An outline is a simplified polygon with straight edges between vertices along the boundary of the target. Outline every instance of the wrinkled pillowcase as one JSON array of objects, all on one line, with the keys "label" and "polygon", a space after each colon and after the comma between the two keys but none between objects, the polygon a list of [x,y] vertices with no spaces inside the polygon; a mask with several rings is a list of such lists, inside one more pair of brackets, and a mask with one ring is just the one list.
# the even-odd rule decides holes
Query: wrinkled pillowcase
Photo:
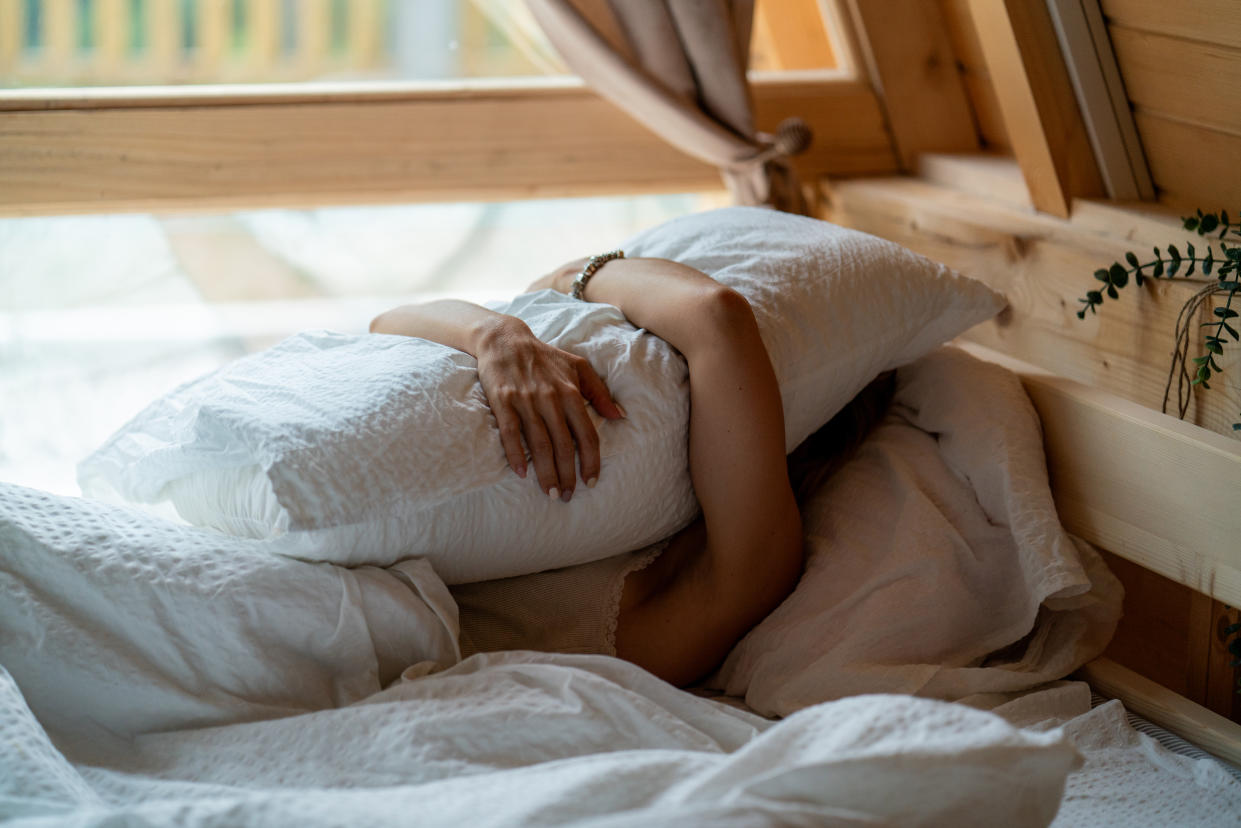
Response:
[{"label": "wrinkled pillowcase", "polygon": [[[406,557],[426,556],[448,584],[500,578],[595,560],[649,544],[685,526],[697,512],[687,464],[688,390],[685,362],[670,345],[628,323],[617,309],[542,290],[494,308],[524,319],[539,338],[586,357],[628,413],[627,421],[597,421],[604,465],[596,488],[579,487],[569,505],[547,498],[532,479],[519,479],[508,468],[471,356],[424,340],[385,335],[301,334],[182,386],[147,407],[78,467],[84,494],[147,503],[170,501],[189,522],[272,542],[272,549],[300,558],[350,565],[386,565]],[[877,374],[910,361],[999,311],[1004,300],[989,288],[889,242],[809,218],[757,208],[727,208],[676,219],[640,234],[623,245],[628,256],[668,258],[696,267],[748,297],[781,386],[789,450],[828,420]]]}]

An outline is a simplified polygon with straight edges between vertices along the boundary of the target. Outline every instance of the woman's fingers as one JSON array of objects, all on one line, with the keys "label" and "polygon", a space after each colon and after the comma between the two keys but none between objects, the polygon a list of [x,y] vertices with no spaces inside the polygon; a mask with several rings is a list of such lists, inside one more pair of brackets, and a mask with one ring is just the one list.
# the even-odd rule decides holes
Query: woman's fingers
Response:
[{"label": "woman's fingers", "polygon": [[626,416],[622,409],[614,402],[606,385],[587,360],[583,359],[577,363],[578,385],[582,394],[601,415],[609,419],[618,419]]},{"label": "woman's fingers", "polygon": [[542,398],[540,409],[552,447],[556,472],[559,483],[559,496],[566,502],[570,499],[576,484],[575,446],[571,432],[566,422],[565,399],[547,395]]},{"label": "woman's fingers", "polygon": [[576,444],[582,480],[589,487],[593,487],[600,473],[600,446],[597,432],[587,412],[582,398],[576,394],[565,401],[565,410],[566,418]]},{"label": "woman's fingers", "polygon": [[554,448],[543,418],[531,405],[521,410],[523,431],[531,456],[531,462],[541,489],[554,498],[560,498],[561,490]]},{"label": "woman's fingers", "polygon": [[526,459],[522,441],[522,431],[520,418],[510,404],[492,405],[492,410],[496,420],[503,449],[510,466],[519,477],[525,478],[527,473]]}]

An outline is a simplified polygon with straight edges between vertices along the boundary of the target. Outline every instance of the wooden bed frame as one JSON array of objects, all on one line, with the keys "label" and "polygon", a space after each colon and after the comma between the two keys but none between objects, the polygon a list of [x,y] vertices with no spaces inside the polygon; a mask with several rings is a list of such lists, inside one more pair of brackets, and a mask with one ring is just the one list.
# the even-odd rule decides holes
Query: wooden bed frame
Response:
[{"label": "wooden bed frame", "polygon": [[[1150,410],[1117,396],[1055,375],[980,345],[956,343],[974,355],[1012,369],[1019,375],[1042,420],[1051,484],[1063,523],[1071,532],[1101,548],[1232,606],[1241,606],[1241,513],[1235,502],[1241,486],[1241,442]],[[1102,694],[1122,701],[1127,708],[1235,765],[1241,765],[1241,726],[1104,657],[1084,666],[1078,675]]]}]

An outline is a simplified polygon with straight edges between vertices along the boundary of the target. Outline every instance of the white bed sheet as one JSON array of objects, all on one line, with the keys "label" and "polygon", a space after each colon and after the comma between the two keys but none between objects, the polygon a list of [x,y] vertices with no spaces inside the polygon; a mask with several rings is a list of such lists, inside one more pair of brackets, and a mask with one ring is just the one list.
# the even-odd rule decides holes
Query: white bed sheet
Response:
[{"label": "white bed sheet", "polygon": [[[522,825],[1046,825],[1234,824],[1241,811],[1241,785],[1209,762],[1177,757],[1130,730],[1113,705],[1090,711],[1086,687],[1068,684],[1028,693],[987,694],[987,684],[970,681],[971,706],[899,695],[864,695],[814,704],[832,691],[808,689],[795,713],[777,721],[675,689],[632,665],[606,657],[519,652],[478,655],[452,666],[453,607],[438,605],[437,582],[429,571],[351,570],[284,559],[267,567],[260,542],[226,538],[137,516],[123,519],[105,505],[4,490],[0,503],[0,587],[0,817],[19,825]],[[992,480],[997,494],[1006,478],[966,473],[968,481]],[[1016,525],[1011,513],[997,507],[998,524]],[[23,533],[37,541],[23,548],[12,539]],[[950,447],[950,430],[935,429]]]}]

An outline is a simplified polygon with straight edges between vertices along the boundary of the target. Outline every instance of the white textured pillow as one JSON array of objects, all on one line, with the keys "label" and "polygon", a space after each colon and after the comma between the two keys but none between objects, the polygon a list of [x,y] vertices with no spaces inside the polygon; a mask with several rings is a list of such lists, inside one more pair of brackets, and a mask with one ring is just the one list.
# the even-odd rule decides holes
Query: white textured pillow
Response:
[{"label": "white textured pillow", "polygon": [[[470,356],[423,340],[375,335],[303,334],[183,386],[147,408],[80,465],[83,492],[146,502],[168,500],[190,522],[273,541],[273,548],[296,557],[355,565],[426,556],[449,584],[497,578],[589,561],[646,545],[683,527],[697,512],[687,469],[688,399],[684,361],[666,343],[629,325],[614,307],[579,302],[548,291],[521,296],[500,310],[522,317],[540,338],[587,357],[630,416],[626,421],[599,423],[603,469],[595,489],[578,488],[571,503],[550,502],[533,481],[518,479],[508,468]],[[1004,300],[987,287],[886,241],[812,219],[756,208],[728,208],[674,220],[637,236],[624,246],[628,255],[674,259],[700,269],[748,296],[782,388],[789,449],[814,431],[880,372],[907,362],[999,311]]]}]

